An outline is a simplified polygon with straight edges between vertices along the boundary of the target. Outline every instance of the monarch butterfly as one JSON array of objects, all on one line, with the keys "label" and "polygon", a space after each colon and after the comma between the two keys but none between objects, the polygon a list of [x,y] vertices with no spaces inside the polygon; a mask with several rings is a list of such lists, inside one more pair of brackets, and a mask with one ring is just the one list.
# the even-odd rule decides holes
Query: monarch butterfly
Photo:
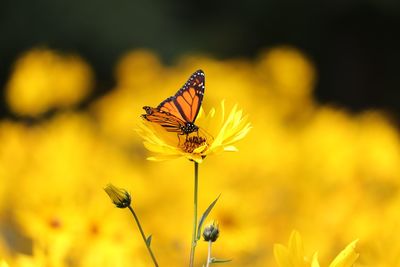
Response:
[{"label": "monarch butterfly", "polygon": [[175,132],[179,135],[188,135],[193,132],[198,132],[199,127],[194,124],[200,109],[204,95],[205,85],[205,76],[203,70],[198,70],[192,74],[184,85],[177,92],[174,96],[169,97],[163,101],[155,108],[144,106],[143,109],[147,112],[141,116],[151,122],[157,123],[163,127],[169,132]]}]

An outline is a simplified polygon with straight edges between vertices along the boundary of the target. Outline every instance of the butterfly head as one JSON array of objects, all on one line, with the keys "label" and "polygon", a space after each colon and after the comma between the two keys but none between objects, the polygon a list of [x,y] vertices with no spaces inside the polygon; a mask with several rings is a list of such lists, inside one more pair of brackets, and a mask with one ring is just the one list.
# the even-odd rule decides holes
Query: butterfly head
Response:
[{"label": "butterfly head", "polygon": [[143,109],[145,110],[146,114],[146,115],[150,115],[153,114],[153,108],[152,108],[149,106],[144,106]]},{"label": "butterfly head", "polygon": [[157,114],[163,114],[165,113],[161,112],[156,108],[155,108],[148,106],[144,106],[143,109],[144,109],[146,113],[141,115],[142,118],[147,120],[148,121],[152,121],[152,117],[154,120],[154,117],[158,117]]}]

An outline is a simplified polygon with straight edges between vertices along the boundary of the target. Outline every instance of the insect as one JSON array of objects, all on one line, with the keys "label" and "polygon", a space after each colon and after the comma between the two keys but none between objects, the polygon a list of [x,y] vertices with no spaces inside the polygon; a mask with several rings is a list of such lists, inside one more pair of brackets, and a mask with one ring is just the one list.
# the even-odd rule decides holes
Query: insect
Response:
[{"label": "insect", "polygon": [[169,97],[160,103],[156,108],[145,106],[142,108],[147,112],[141,116],[147,120],[158,124],[165,128],[169,132],[174,132],[180,135],[188,135],[193,132],[198,132],[199,127],[194,124],[200,109],[204,95],[205,85],[205,76],[203,70],[198,70],[192,74],[187,81],[177,92],[174,96]]}]

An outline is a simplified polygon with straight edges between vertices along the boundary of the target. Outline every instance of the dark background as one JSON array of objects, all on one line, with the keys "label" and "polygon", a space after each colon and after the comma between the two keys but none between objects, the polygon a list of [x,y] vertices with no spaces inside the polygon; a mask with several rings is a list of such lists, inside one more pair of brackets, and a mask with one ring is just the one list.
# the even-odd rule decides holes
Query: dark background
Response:
[{"label": "dark background", "polygon": [[[315,95],[319,102],[339,105],[355,112],[368,108],[381,108],[391,113],[398,123],[400,116],[400,77],[399,73],[400,53],[400,1],[378,0],[369,1],[341,0],[331,2],[311,0],[294,2],[273,0],[224,1],[132,0],[96,0],[78,1],[56,0],[0,0],[0,87],[3,88],[11,69],[12,64],[21,52],[34,47],[41,46],[78,53],[94,67],[97,83],[93,99],[113,87],[113,69],[119,57],[129,50],[136,48],[148,48],[154,50],[166,64],[172,64],[179,55],[195,52],[204,53],[220,59],[234,57],[254,57],[264,48],[280,44],[288,44],[299,48],[313,60],[318,72],[318,81]],[[2,89],[0,115],[6,117],[9,113],[4,103],[4,94]]]}]

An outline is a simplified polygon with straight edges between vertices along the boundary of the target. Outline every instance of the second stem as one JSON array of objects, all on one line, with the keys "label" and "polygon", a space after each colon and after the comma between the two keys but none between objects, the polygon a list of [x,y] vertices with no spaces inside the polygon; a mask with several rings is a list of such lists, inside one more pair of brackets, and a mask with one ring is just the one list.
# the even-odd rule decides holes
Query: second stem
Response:
[{"label": "second stem", "polygon": [[194,161],[194,207],[193,224],[192,239],[190,257],[190,261],[189,266],[192,267],[194,266],[194,262],[195,250],[197,243],[197,213],[198,193],[198,163]]}]

